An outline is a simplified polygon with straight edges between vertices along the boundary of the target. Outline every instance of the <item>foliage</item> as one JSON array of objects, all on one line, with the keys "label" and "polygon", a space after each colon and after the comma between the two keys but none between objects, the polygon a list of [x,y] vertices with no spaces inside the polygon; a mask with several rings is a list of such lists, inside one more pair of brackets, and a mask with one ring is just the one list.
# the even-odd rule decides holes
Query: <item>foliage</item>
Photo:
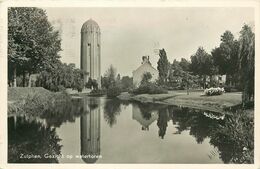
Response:
[{"label": "foliage", "polygon": [[107,91],[107,96],[110,98],[115,97],[119,95],[120,95],[121,91],[121,88],[119,86],[115,85],[116,86],[111,86]]},{"label": "foliage", "polygon": [[128,76],[123,76],[121,79],[121,83],[122,91],[128,91],[132,89],[133,87],[133,80],[132,76],[131,78]]},{"label": "foliage", "polygon": [[203,78],[203,85],[205,89],[206,81],[206,76],[211,76],[217,73],[217,70],[215,66],[214,67],[214,62],[213,57],[209,54],[201,47],[199,47],[194,55],[191,56],[191,61],[190,70],[196,75],[202,76]]},{"label": "foliage", "polygon": [[167,81],[168,74],[169,70],[169,60],[168,62],[166,51],[164,49],[160,49],[162,50],[159,50],[159,57],[160,57],[157,63],[157,68],[159,72],[159,82],[163,84]]},{"label": "foliage", "polygon": [[240,32],[239,43],[239,70],[241,77],[241,83],[243,90],[242,97],[242,101],[244,104],[253,100],[254,100],[254,89],[255,61],[255,35],[252,30],[252,28],[245,24]]},{"label": "foliage", "polygon": [[101,96],[105,94],[105,91],[101,89],[95,89],[91,90],[92,91],[88,94],[91,96]]},{"label": "foliage", "polygon": [[[171,86],[172,89],[178,89],[176,90],[182,89],[193,88],[197,86],[198,82],[198,77],[197,77],[193,75],[189,72],[183,69],[180,65],[181,62],[179,62],[176,60],[174,60],[172,66],[171,64],[168,80],[168,86]],[[181,59],[184,60],[186,59]],[[187,61],[182,61],[185,62]],[[185,67],[184,69],[186,69]]]},{"label": "foliage", "polygon": [[190,65],[191,63],[184,58],[181,58],[181,62],[180,60],[179,65],[181,67],[183,71],[190,71]]},{"label": "foliage", "polygon": [[83,77],[84,73],[82,70],[76,68],[70,64],[69,65],[58,62],[58,64],[56,64],[54,68],[42,71],[39,74],[36,81],[36,86],[44,87],[46,89],[53,91],[61,91],[62,89],[69,88],[77,89],[80,93],[84,87]]},{"label": "foliage", "polygon": [[191,56],[191,64],[190,66],[191,70],[194,74],[201,75],[211,75],[215,73],[214,70],[213,60],[212,56],[205,51],[202,47],[199,47],[194,55]]},{"label": "foliage", "polygon": [[140,84],[144,84],[150,82],[150,81],[152,78],[152,76],[150,72],[146,72],[142,75],[142,79],[140,83]]},{"label": "foliage", "polygon": [[116,73],[116,69],[112,66],[114,65],[110,65],[110,67],[109,67],[101,81],[102,88],[106,90],[107,92],[107,96],[110,97],[114,97],[118,96],[121,92],[122,91],[122,87],[121,83],[120,74],[118,74]]},{"label": "foliage", "polygon": [[155,83],[151,82],[147,82],[147,83],[142,84],[137,88],[133,90],[133,93],[136,94],[158,94],[167,93],[167,90],[166,90],[162,87],[158,85]]},{"label": "foliage", "polygon": [[226,74],[227,75],[226,84],[237,84],[239,76],[238,71],[239,65],[238,67],[239,62],[238,58],[239,44],[237,40],[235,40],[233,34],[229,31],[225,31],[223,35],[221,37],[221,42],[219,46],[212,50],[211,54],[212,54],[214,62],[214,64],[217,68],[218,69],[218,73],[222,75]]},{"label": "foliage", "polygon": [[24,78],[26,73],[32,74],[49,68],[54,66],[60,57],[57,52],[61,51],[61,46],[59,34],[57,31],[55,31],[49,22],[46,13],[43,9],[32,7],[13,7],[8,9],[8,68],[9,76],[8,78],[10,81],[14,80],[15,82],[16,74],[21,75],[22,74]]},{"label": "foliage", "polygon": [[110,66],[104,75],[101,80],[101,84],[102,88],[106,89],[106,90],[110,88],[110,87],[115,85],[116,81],[116,69],[112,66],[114,65],[110,65]]},{"label": "foliage", "polygon": [[220,87],[216,88],[212,88],[206,89],[204,90],[204,94],[208,96],[221,95],[225,92],[224,88],[218,88]]},{"label": "foliage", "polygon": [[254,125],[253,118],[249,117],[250,116],[246,114],[246,112],[239,110],[240,111],[236,111],[236,113],[225,119],[225,123],[221,124],[219,124],[218,129],[213,131],[212,134],[210,143],[218,147],[218,148],[221,153],[221,157],[225,164],[226,163],[253,163],[254,161]]},{"label": "foliage", "polygon": [[79,93],[80,92],[81,92],[84,87],[84,79],[83,81],[84,77],[83,79],[84,75],[84,71],[79,69],[73,69],[73,80],[74,80],[71,87],[74,89],[77,89]]},{"label": "foliage", "polygon": [[238,50],[239,46],[237,41],[234,38],[233,34],[229,31],[225,31],[223,35],[221,37],[221,41],[220,46],[212,50],[212,52],[211,52],[213,57],[214,63],[218,68],[219,74],[223,75],[224,74],[228,74],[232,75],[238,71]]},{"label": "foliage", "polygon": [[96,80],[94,78],[93,81],[91,77],[89,77],[88,81],[85,85],[85,87],[90,89],[97,90],[98,90],[98,84]]}]

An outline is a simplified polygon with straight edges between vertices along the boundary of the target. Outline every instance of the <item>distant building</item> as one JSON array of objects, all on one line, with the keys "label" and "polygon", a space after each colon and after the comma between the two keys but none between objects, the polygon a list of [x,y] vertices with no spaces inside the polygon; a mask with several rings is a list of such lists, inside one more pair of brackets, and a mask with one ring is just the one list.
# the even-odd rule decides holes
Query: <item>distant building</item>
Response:
[{"label": "distant building", "polygon": [[139,86],[142,79],[144,73],[145,74],[147,72],[151,73],[152,77],[151,81],[153,81],[157,80],[157,79],[159,75],[158,70],[154,68],[151,64],[149,60],[149,56],[143,56],[142,58],[142,62],[141,66],[140,66],[135,70],[133,72],[133,83],[135,87]]},{"label": "distant building", "polygon": [[216,75],[216,77],[215,77],[217,82],[218,82],[219,85],[224,85],[226,82],[226,75]]}]

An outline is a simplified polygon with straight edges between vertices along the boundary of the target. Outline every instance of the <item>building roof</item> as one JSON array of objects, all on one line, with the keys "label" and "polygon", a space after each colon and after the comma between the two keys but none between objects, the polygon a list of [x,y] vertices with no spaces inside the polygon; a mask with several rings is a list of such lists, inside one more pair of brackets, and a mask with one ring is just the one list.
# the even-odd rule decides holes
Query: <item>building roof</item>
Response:
[{"label": "building roof", "polygon": [[156,69],[152,66],[150,61],[149,60],[149,56],[142,56],[142,64],[135,70],[132,72],[134,73],[139,70],[143,67],[147,65],[153,69],[153,70],[157,71],[157,69]]},{"label": "building roof", "polygon": [[91,28],[93,28],[91,29],[95,28],[99,30],[99,26],[96,21],[95,21],[91,19],[87,20],[82,26],[81,31],[82,32]]},{"label": "building roof", "polygon": [[144,63],[141,65],[135,70],[132,72],[134,73],[139,70],[145,65],[149,65],[149,68],[150,66],[153,70],[157,71],[158,70],[154,68],[151,64],[147,63]]}]

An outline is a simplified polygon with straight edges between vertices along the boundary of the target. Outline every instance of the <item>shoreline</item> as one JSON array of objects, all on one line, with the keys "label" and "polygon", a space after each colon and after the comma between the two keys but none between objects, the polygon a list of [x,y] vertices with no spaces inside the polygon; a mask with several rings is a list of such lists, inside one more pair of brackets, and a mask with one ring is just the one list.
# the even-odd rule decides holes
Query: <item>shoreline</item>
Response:
[{"label": "shoreline", "polygon": [[241,95],[242,94],[238,92],[234,93],[224,93],[223,95],[213,96],[203,96],[201,92],[191,92],[188,96],[185,91],[171,91],[167,94],[147,94],[133,95],[125,92],[117,97],[121,100],[127,100],[131,101],[132,100],[137,101],[143,103],[153,103],[169,105],[192,108],[196,109],[205,110],[221,113],[228,113],[225,110],[234,106],[241,104],[242,100]]},{"label": "shoreline", "polygon": [[[126,92],[121,93],[117,98],[123,101],[137,101],[143,103],[151,103],[168,105],[172,105],[182,107],[192,108],[202,110],[204,110],[227,114],[229,112],[225,109],[228,109],[234,106],[241,104],[242,100],[242,94],[238,92],[232,93],[225,93],[221,95],[215,96],[202,96],[203,92],[199,91],[192,91],[188,96],[185,90],[178,91],[170,91],[166,94],[144,94],[136,95],[130,94]],[[36,95],[41,96],[40,102],[41,104],[50,100],[50,99],[54,101],[55,96],[59,96],[59,93],[54,93],[42,88],[9,88],[8,95],[8,116],[15,114],[23,109],[24,99],[29,95],[33,96]],[[76,93],[67,93],[70,97],[75,99],[80,98],[84,96],[89,96],[85,93],[80,93],[74,94]],[[62,99],[61,96],[57,98]]]}]

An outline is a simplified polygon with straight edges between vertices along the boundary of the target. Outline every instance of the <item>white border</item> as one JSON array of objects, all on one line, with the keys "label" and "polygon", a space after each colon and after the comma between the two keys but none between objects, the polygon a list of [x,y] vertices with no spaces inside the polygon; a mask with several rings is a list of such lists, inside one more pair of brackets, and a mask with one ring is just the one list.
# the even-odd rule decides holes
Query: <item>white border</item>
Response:
[{"label": "white border", "polygon": [[[260,103],[258,98],[260,90],[258,88],[260,84],[259,76],[260,72],[260,68],[256,66],[259,64],[260,44],[259,38],[260,32],[260,27],[259,23],[260,19],[260,0],[188,0],[171,0],[173,1],[165,0],[159,1],[155,0],[149,1],[126,0],[126,1],[101,0],[97,1],[89,0],[84,1],[82,0],[75,0],[71,1],[67,0],[58,0],[54,1],[46,0],[42,1],[38,0],[7,0],[2,2],[0,1],[0,42],[0,118],[0,169],[33,169],[37,168],[42,169],[50,168],[54,167],[58,169],[63,168],[75,168],[79,169],[84,168],[91,168],[95,169],[99,168],[112,169],[120,169],[122,168],[127,169],[131,168],[135,169],[144,168],[155,168],[168,169],[172,168],[187,169],[250,169],[260,169],[260,143],[260,132],[260,122],[259,107],[257,103]],[[20,7],[30,6],[45,7],[163,7],[236,7],[253,7],[255,10],[255,36],[256,34],[255,68],[255,111],[255,163],[250,165],[238,164],[234,165],[230,164],[151,164],[153,165],[145,164],[8,164],[7,161],[7,91],[7,8],[15,6]]]}]

